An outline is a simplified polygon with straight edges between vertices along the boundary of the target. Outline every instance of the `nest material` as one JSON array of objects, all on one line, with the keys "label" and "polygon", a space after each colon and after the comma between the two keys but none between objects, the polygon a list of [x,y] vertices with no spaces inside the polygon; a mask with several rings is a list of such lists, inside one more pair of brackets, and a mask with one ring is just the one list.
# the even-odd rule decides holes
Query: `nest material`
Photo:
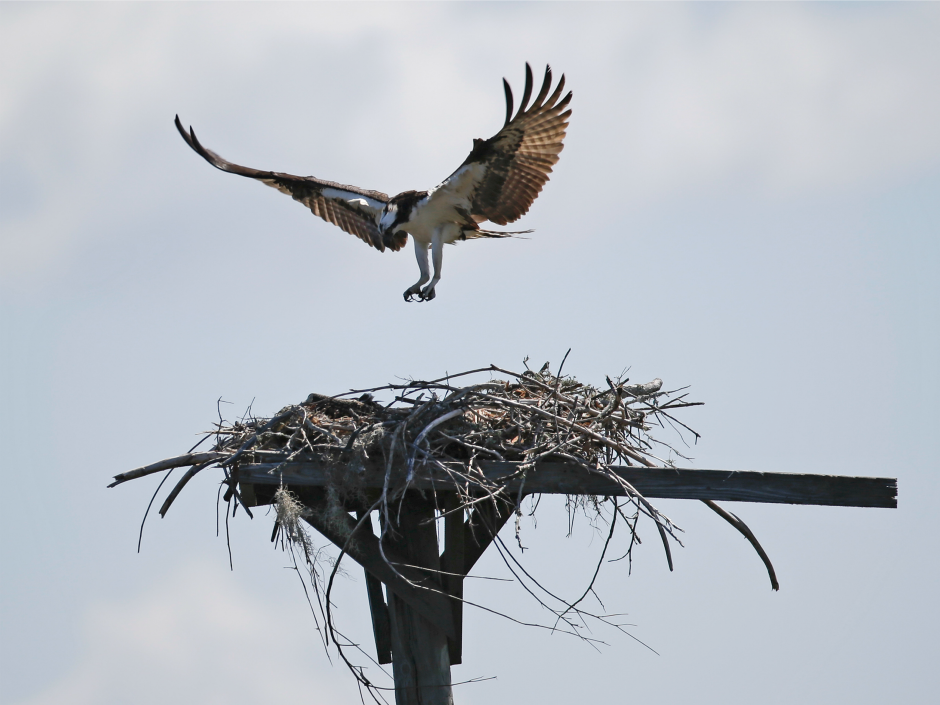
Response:
[{"label": "nest material", "polygon": [[[410,488],[417,468],[439,468],[461,500],[448,511],[463,511],[486,499],[515,505],[517,540],[526,473],[540,461],[560,460],[604,476],[616,484],[635,510],[634,520],[629,522],[629,557],[637,539],[636,521],[642,513],[654,521],[671,569],[673,565],[667,534],[676,540],[677,527],[616,472],[617,465],[672,466],[674,457],[686,457],[650,432],[670,426],[682,436],[687,432],[697,440],[698,434],[671,415],[675,410],[701,404],[686,400],[685,388],[664,392],[660,378],[645,384],[628,384],[629,380],[606,378],[607,388],[594,387],[558,372],[553,375],[547,362],[539,371],[512,372],[492,365],[430,381],[412,381],[328,396],[311,393],[302,404],[286,406],[268,420],[247,416],[231,424],[221,421],[203,440],[216,439],[212,451],[189,453],[117,475],[109,486],[179,466],[189,468],[163,502],[159,514],[164,515],[191,477],[213,464],[225,470],[226,501],[250,508],[237,492],[238,464],[265,464],[273,475],[292,462],[317,461],[344,470],[333,475],[326,491],[335,512],[380,509],[383,518],[382,533],[395,529],[390,504]],[[772,563],[751,530],[738,517],[709,500],[701,500],[750,541],[764,563],[774,590],[780,589]],[[367,465],[384,467],[385,480],[379,500],[367,496],[356,484],[357,472]],[[569,514],[584,508],[613,526],[601,508],[601,497],[571,494],[567,503]],[[483,459],[516,462],[515,472],[493,479],[475,471],[476,464]],[[487,381],[461,386],[457,382],[483,373],[491,377]],[[377,395],[392,393],[392,401],[379,404]],[[614,498],[612,517],[623,512]],[[508,489],[513,482],[518,488],[514,497]],[[407,473],[392,472],[404,463]]]},{"label": "nest material", "polygon": [[[533,596],[540,590],[539,604],[554,613],[554,624],[545,628],[583,636],[588,618],[624,630],[607,616],[590,614],[577,606],[591,593],[620,517],[626,527],[628,546],[622,557],[630,558],[639,538],[636,530],[641,514],[653,519],[672,570],[669,537],[676,539],[676,526],[615,472],[618,465],[672,466],[674,457],[685,457],[651,432],[668,427],[697,439],[699,435],[672,415],[675,410],[699,404],[688,401],[683,390],[664,391],[661,379],[644,384],[629,384],[629,380],[606,378],[606,388],[595,387],[558,372],[553,375],[547,362],[540,370],[518,373],[490,366],[431,381],[411,381],[331,396],[311,394],[302,403],[285,407],[269,419],[247,416],[232,423],[221,421],[202,440],[214,439],[212,450],[178,456],[116,476],[111,486],[164,470],[188,467],[159,510],[163,516],[190,479],[205,468],[218,465],[225,472],[226,501],[249,511],[257,502],[243,500],[238,491],[239,466],[265,466],[275,475],[291,463],[312,462],[337,469],[323,490],[338,525],[348,525],[348,511],[359,511],[359,525],[378,509],[382,538],[396,530],[395,500],[402,498],[421,469],[439,469],[448,479],[450,498],[446,513],[475,509],[481,501],[515,510],[518,541],[525,474],[542,461],[561,461],[605,476],[620,486],[619,497],[568,496],[569,520],[579,510],[587,512],[595,527],[606,523],[608,536],[591,582],[581,597],[569,603],[549,592],[524,570],[517,571],[507,559],[506,548],[494,533],[493,540],[508,568]],[[343,646],[356,646],[336,631],[331,618],[330,591],[342,557],[332,559],[314,546],[299,519],[313,516],[292,491],[282,486],[270,497],[276,513],[274,536],[293,554],[296,568],[304,564],[326,627],[324,645],[331,639],[361,685],[373,691],[372,682],[343,653]],[[748,526],[710,500],[702,500],[750,541],[767,567],[773,589],[779,588],[771,563]],[[514,462],[512,473],[495,478],[478,471],[480,461]],[[366,468],[385,473],[380,494],[356,485]],[[484,382],[460,385],[473,375],[489,377]],[[436,519],[446,514],[435,493]],[[549,607],[547,600],[560,603],[560,607]]]},{"label": "nest material", "polygon": [[[211,435],[216,439],[212,451],[184,455],[116,476],[113,485],[172,467],[191,467],[160,507],[162,516],[191,477],[212,464],[232,470],[242,463],[276,463],[275,468],[296,461],[319,460],[355,469],[378,460],[388,468],[403,460],[410,472],[385,488],[384,503],[406,490],[417,466],[443,466],[468,504],[481,495],[497,496],[506,484],[542,460],[565,461],[601,473],[620,465],[670,466],[677,450],[651,436],[651,429],[668,425],[696,434],[671,415],[676,409],[696,405],[680,394],[664,391],[659,378],[647,384],[628,384],[629,380],[608,378],[605,390],[550,371],[548,363],[539,370],[517,373],[492,366],[429,381],[414,381],[355,391],[332,397],[311,393],[303,403],[285,407],[268,420],[250,417],[228,424],[220,422]],[[495,483],[484,483],[472,468],[479,459],[520,462],[517,472]],[[672,533],[673,525],[628,485],[625,490],[664,531]],[[463,386],[457,384],[465,377],[487,373],[506,377]],[[382,393],[394,395],[385,405],[376,400]],[[611,470],[608,475],[622,486],[624,482]],[[592,498],[578,498],[577,503],[592,502]],[[356,473],[345,473],[346,484]],[[455,464],[467,471],[454,471]]]}]

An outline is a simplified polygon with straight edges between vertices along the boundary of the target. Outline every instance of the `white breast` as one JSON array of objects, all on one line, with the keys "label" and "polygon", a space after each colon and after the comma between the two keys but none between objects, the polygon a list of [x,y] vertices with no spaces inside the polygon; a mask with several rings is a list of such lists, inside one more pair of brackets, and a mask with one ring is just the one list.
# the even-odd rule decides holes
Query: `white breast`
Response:
[{"label": "white breast", "polygon": [[[409,223],[403,228],[420,242],[430,243],[435,229],[447,223],[464,224],[465,218],[459,212],[470,213],[473,193],[485,174],[485,166],[475,163],[463,166],[439,185],[428,192],[427,196],[416,204],[412,210]],[[461,228],[445,229],[445,242],[452,242],[460,237]]]}]

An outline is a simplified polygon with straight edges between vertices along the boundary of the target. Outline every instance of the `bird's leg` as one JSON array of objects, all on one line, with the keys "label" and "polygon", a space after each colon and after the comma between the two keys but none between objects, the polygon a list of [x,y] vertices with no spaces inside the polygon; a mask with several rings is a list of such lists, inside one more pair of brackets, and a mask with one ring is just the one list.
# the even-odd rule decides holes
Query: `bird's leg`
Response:
[{"label": "bird's leg", "polygon": [[443,246],[444,246],[442,228],[437,228],[432,237],[432,241],[431,250],[434,269],[434,274],[429,284],[420,292],[420,299],[426,301],[432,300],[435,296],[435,287],[441,277]]},{"label": "bird's leg", "polygon": [[415,284],[407,289],[403,295],[405,301],[412,301],[414,296],[418,296],[418,300],[424,300],[420,294],[422,285],[430,279],[430,271],[428,259],[428,244],[424,243],[413,237],[416,258],[420,272],[420,278]]}]

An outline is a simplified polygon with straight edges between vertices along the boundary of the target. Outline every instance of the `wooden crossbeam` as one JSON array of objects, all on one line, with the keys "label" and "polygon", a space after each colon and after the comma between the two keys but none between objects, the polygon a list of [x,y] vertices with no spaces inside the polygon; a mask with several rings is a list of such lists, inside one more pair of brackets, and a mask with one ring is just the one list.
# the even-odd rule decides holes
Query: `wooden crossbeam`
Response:
[{"label": "wooden crossbeam", "polygon": [[[545,462],[529,470],[524,479],[512,477],[520,469],[517,462],[480,462],[477,467],[483,475],[474,487],[474,480],[463,480],[462,492],[485,491],[495,483],[503,485],[513,502],[502,497],[477,503],[464,519],[452,477],[439,469],[417,466],[410,486],[439,493],[439,506],[445,510],[443,552],[410,560],[395,551],[394,541],[383,550],[396,569],[384,561],[368,518],[350,543],[347,539],[357,523],[349,514],[329,508],[322,488],[350,471],[346,465],[306,461],[275,464],[241,464],[232,475],[242,485],[244,496],[268,497],[272,486],[284,484],[302,490],[303,501],[315,512],[305,519],[334,544],[345,546],[349,555],[364,567],[379,663],[394,662],[394,649],[411,649],[411,632],[420,627],[396,599],[400,599],[446,636],[446,648],[451,665],[461,663],[463,580],[513,513],[515,499],[521,494],[580,494],[624,497],[629,491],[608,474],[565,463]],[[862,507],[897,508],[897,479],[824,475],[620,466],[613,471],[624,482],[648,498],[665,498]],[[366,491],[380,490],[386,482],[385,468],[369,468],[357,473],[354,484]],[[389,604],[382,594],[381,582],[388,586]],[[397,465],[392,471],[402,476],[406,469]],[[425,565],[428,571],[408,567],[413,564]],[[466,470],[455,463],[455,470]]]},{"label": "wooden crossbeam", "polygon": [[[646,468],[622,466],[615,469],[616,474],[648,498],[668,498],[839,506],[897,508],[897,479],[823,475],[670,468]],[[566,463],[541,463],[526,474],[523,494],[589,494],[605,496],[625,496],[624,488],[606,475]],[[316,462],[294,462],[281,464],[263,464],[241,465],[236,478],[245,483],[309,486],[326,485],[337,471],[337,466]],[[448,490],[454,484],[443,471],[418,466],[412,485],[416,489]],[[480,462],[480,470],[489,481],[496,481],[515,472],[519,464],[506,462]],[[380,489],[385,482],[384,471],[366,469],[356,480],[364,489]],[[517,492],[521,481],[517,479],[508,482],[507,491]]]}]

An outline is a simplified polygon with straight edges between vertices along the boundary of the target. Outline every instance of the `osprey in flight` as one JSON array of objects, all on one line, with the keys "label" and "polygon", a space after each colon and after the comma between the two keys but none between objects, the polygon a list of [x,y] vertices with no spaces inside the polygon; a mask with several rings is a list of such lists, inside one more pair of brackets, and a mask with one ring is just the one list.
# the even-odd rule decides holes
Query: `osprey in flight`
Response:
[{"label": "osprey in flight", "polygon": [[[412,235],[421,278],[404,292],[405,301],[429,301],[435,297],[435,288],[441,276],[443,245],[470,238],[503,237],[521,233],[482,230],[478,224],[488,221],[501,225],[513,222],[526,213],[548,179],[554,165],[558,160],[571,111],[567,108],[573,95],[570,91],[560,100],[565,81],[563,75],[550,95],[553,74],[547,66],[543,83],[532,104],[528,105],[533,89],[533,74],[527,62],[525,86],[519,110],[513,117],[513,94],[507,81],[503,79],[507,106],[504,127],[488,140],[474,139],[472,151],[460,167],[443,182],[429,191],[405,191],[391,198],[383,193],[319,179],[248,168],[227,161],[202,146],[191,127],[187,133],[177,116],[174,124],[191,148],[218,169],[261,181],[303,203],[315,214],[381,251],[401,249]],[[431,278],[428,255],[429,248],[435,269]]]}]

